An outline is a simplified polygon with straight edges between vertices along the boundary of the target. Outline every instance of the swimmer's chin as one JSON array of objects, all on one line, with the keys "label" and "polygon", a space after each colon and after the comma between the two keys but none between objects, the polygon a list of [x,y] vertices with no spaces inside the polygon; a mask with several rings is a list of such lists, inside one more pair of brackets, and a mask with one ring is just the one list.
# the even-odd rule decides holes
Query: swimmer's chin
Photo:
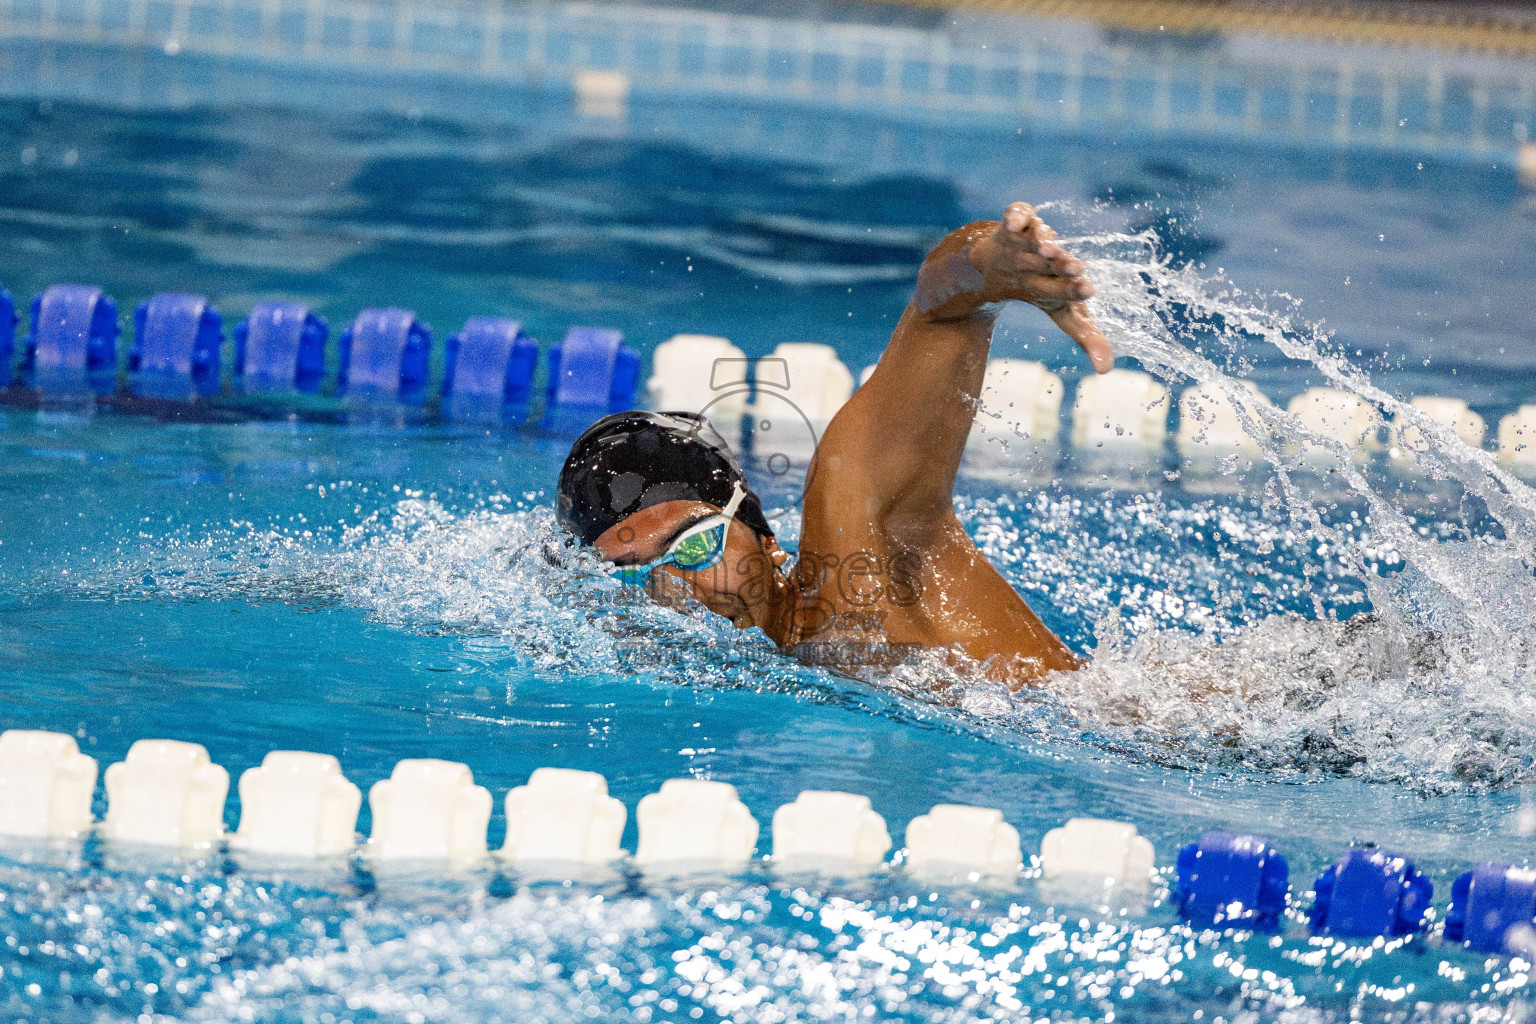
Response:
[{"label": "swimmer's chin", "polygon": [[720,617],[730,622],[734,628],[742,630],[760,628],[751,615],[744,611],[710,607],[707,603],[698,602],[699,606],[709,613]]},{"label": "swimmer's chin", "polygon": [[697,616],[705,614],[717,616],[730,622],[735,628],[742,629],[756,628],[756,623],[743,603],[738,601],[725,601],[718,598],[712,600],[693,594],[680,592],[667,585],[650,588],[650,595],[656,603],[685,615]]},{"label": "swimmer's chin", "polygon": [[737,630],[758,630],[766,635],[765,631],[747,614],[743,612],[738,613],[712,608],[704,602],[696,599],[691,599],[678,604],[667,605],[682,614],[698,617],[708,616],[726,620]]}]

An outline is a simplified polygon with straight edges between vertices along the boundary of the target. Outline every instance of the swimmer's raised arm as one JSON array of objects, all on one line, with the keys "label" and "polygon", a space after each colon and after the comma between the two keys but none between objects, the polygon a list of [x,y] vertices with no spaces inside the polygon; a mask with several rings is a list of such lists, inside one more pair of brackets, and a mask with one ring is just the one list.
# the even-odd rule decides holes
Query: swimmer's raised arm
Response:
[{"label": "swimmer's raised arm", "polygon": [[556,515],[569,531],[601,554],[647,584],[656,598],[691,597],[743,628],[756,627],[806,661],[836,665],[873,665],[916,649],[945,649],[983,665],[988,675],[1019,687],[1081,665],[1080,660],[1040,619],[972,541],[953,510],[953,487],[983,379],[997,307],[1011,298],[1031,302],[1048,311],[1106,371],[1114,356],[1082,304],[1092,291],[1080,262],[1066,253],[1028,205],[1014,203],[1000,222],[977,223],[951,234],[929,255],[920,272],[918,287],[872,377],[835,416],[816,450],[803,494],[798,558],[786,573],[787,558],[725,443],[699,415],[631,412],[605,417],[577,439],[561,473]]},{"label": "swimmer's raised arm", "polygon": [[920,520],[951,513],[953,486],[981,389],[994,324],[1001,302],[1018,299],[1038,306],[1084,349],[1100,373],[1113,367],[1113,348],[1091,320],[1084,301],[1094,293],[1083,264],[1056,242],[1056,233],[1024,202],[1009,205],[1001,221],[976,222],[951,233],[925,258],[914,294],[872,376],[835,417],[818,449],[816,472],[834,474],[850,487],[881,504],[872,515],[914,515]]}]

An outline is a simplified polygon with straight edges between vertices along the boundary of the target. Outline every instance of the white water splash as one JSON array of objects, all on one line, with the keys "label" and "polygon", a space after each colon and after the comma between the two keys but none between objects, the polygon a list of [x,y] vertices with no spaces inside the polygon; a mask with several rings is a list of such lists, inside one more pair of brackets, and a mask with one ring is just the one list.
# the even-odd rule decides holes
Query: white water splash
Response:
[{"label": "white water splash", "polygon": [[[1175,630],[1145,614],[1146,595],[1132,594],[1102,623],[1094,664],[1084,672],[1051,680],[1051,696],[1083,730],[1153,757],[1193,763],[1339,771],[1431,789],[1528,781],[1536,749],[1536,650],[1522,627],[1536,603],[1536,495],[1483,452],[1378,387],[1340,355],[1322,330],[1154,256],[1151,237],[1103,236],[1069,243],[1087,259],[1100,291],[1093,311],[1118,349],[1173,386],[1212,382],[1244,409],[1242,386],[1196,349],[1215,346],[1231,365],[1278,353],[1313,364],[1333,386],[1360,395],[1383,413],[1416,426],[1428,441],[1416,468],[1428,480],[1461,488],[1462,519],[1427,524],[1411,508],[1416,492],[1357,465],[1344,445],[1308,431],[1297,418],[1274,406],[1259,406],[1244,427],[1258,442],[1271,475],[1265,508],[1255,519],[1233,506],[1196,510],[1197,526],[1229,543],[1199,546],[1192,557],[1163,564],[1152,596],[1179,621]],[[1118,530],[1124,544],[1092,543],[1048,552],[1075,564],[1061,580],[1114,576],[1122,589],[1160,544],[1155,534],[1190,528],[1190,514],[1159,511]],[[1290,597],[1309,596],[1314,616],[1333,615],[1340,590],[1367,598],[1373,613],[1346,622],[1300,618]],[[1276,572],[1275,545],[1288,548],[1301,576]],[[1073,525],[1036,516],[1035,537]],[[987,553],[1006,565],[1007,545]],[[1032,583],[1013,571],[1014,583],[1027,592]],[[1019,528],[1003,519],[990,528]]]}]

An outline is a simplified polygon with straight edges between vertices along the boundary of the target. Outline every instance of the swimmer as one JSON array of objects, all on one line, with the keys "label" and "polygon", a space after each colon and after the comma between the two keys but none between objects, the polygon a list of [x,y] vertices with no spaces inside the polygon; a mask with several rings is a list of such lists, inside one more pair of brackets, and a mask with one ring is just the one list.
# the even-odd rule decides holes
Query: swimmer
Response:
[{"label": "swimmer", "polygon": [[557,516],[564,527],[614,565],[617,577],[672,605],[691,598],[742,628],[757,628],[802,660],[847,669],[888,663],[918,649],[949,648],[1015,687],[1031,684],[1050,672],[1077,668],[1081,661],[1049,630],[971,541],[954,512],[953,488],[981,389],[995,321],[1003,303],[1014,299],[1038,306],[1083,349],[1100,373],[1113,367],[1113,348],[1092,321],[1083,301],[1094,293],[1081,261],[1068,254],[1029,204],[1013,203],[998,222],[977,222],[951,233],[925,258],[915,292],[873,374],[832,419],[816,449],[806,478],[798,559],[791,566],[727,445],[702,417],[687,413],[626,412],[603,418],[576,440],[559,478]]}]

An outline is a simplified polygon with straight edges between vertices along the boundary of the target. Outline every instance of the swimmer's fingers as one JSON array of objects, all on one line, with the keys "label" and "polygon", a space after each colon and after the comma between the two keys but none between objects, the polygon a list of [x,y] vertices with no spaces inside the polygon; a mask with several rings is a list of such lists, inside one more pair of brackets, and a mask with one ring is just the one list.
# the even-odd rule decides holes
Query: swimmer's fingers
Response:
[{"label": "swimmer's fingers", "polygon": [[1053,308],[1042,307],[1056,324],[1077,343],[1088,356],[1098,373],[1106,373],[1114,366],[1114,353],[1112,345],[1094,323],[1084,302],[1075,301]]},{"label": "swimmer's fingers", "polygon": [[[1059,248],[1053,256],[1047,256],[1024,244],[1006,243],[999,239],[1000,231],[980,240],[971,247],[969,254],[970,261],[991,285],[1024,289],[1034,278],[1045,277],[1074,280],[1085,280],[1086,267],[1082,262]],[[1061,298],[1079,298],[1086,297],[1063,292]]]},{"label": "swimmer's fingers", "polygon": [[1084,264],[1056,243],[1057,233],[1039,218],[1038,213],[1028,204],[1020,202],[1009,206],[995,230],[987,240],[996,244],[998,261],[1022,271],[1063,276],[1081,276],[1085,271]]},{"label": "swimmer's fingers", "polygon": [[[1034,208],[1024,203],[1013,203],[1005,211],[995,236],[1011,260],[1018,285],[1029,301],[1039,306],[1084,350],[1099,373],[1107,372],[1115,364],[1112,345],[1094,323],[1083,300],[1093,295],[1093,287],[1086,277],[1086,266],[1059,245],[1057,232],[1041,219]],[[1042,258],[1046,265],[1043,269],[1038,265]]]},{"label": "swimmer's fingers", "polygon": [[1017,297],[1033,303],[1059,303],[1083,300],[1094,295],[1094,287],[1086,277],[1076,276],[1069,277],[1040,274],[1026,274],[1020,276],[1015,284],[1018,289]]},{"label": "swimmer's fingers", "polygon": [[1079,275],[1085,272],[1085,266],[1082,261],[1071,255],[1058,242],[1058,233],[1042,220],[1035,232],[1037,239],[1037,251],[1053,263],[1064,268],[1064,272]]},{"label": "swimmer's fingers", "polygon": [[986,246],[985,241],[973,248],[970,255],[972,263],[984,274],[1000,281],[1005,279],[1018,288],[1032,278],[1046,276],[1061,279],[1082,279],[1086,269],[1081,262],[1069,256],[1062,259],[1049,259],[1033,251],[1013,250]]},{"label": "swimmer's fingers", "polygon": [[1032,249],[1038,249],[1042,242],[1054,241],[1057,237],[1056,232],[1041,219],[1037,211],[1026,202],[1016,202],[1009,205],[999,223],[999,232],[1009,243],[1025,246]]}]

